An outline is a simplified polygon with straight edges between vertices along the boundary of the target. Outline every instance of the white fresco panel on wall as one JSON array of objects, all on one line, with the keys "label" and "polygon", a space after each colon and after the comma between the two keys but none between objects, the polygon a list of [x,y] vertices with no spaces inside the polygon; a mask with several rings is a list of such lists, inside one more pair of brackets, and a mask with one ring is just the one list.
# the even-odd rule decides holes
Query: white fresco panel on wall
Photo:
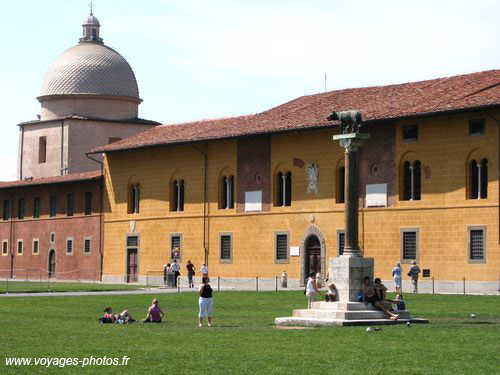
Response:
[{"label": "white fresco panel on wall", "polygon": [[258,212],[262,211],[262,191],[248,191],[250,192],[245,192],[245,212]]},{"label": "white fresco panel on wall", "polygon": [[366,184],[366,207],[387,207],[387,184]]}]

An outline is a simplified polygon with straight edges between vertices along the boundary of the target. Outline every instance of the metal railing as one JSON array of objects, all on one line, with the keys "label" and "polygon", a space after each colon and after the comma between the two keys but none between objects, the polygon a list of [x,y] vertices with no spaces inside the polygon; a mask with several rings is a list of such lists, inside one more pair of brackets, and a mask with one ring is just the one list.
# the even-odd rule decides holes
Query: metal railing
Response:
[{"label": "metal railing", "polygon": [[[50,272],[46,270],[38,269],[16,269],[12,270],[0,270],[0,293],[23,292],[30,292],[51,291],[55,289],[71,289],[71,284],[95,284],[99,276],[99,272],[94,269],[80,269],[63,272]],[[62,287],[54,288],[62,284]]]}]

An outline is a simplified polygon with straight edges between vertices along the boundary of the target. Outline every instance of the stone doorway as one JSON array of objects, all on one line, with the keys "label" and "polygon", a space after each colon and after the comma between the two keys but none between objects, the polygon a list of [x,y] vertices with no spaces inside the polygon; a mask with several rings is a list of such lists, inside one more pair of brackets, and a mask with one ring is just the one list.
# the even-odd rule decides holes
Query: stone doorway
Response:
[{"label": "stone doorway", "polygon": [[48,262],[48,277],[49,279],[55,277],[56,267],[56,254],[54,249],[52,249],[49,251]]},{"label": "stone doorway", "polygon": [[137,249],[127,249],[127,283],[137,282],[137,263],[138,254]]},{"label": "stone doorway", "polygon": [[325,264],[326,254],[326,246],[324,237],[319,227],[313,224],[308,227],[304,233],[300,246],[300,268],[301,280],[300,278],[301,285],[305,285],[305,281],[310,271],[311,272],[320,273],[322,278],[325,278],[326,262]]}]

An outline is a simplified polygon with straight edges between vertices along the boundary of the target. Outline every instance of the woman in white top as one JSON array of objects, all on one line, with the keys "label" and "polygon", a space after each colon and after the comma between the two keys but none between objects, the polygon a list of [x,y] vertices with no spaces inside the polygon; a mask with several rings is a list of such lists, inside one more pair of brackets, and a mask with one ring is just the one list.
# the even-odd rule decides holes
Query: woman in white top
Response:
[{"label": "woman in white top", "polygon": [[314,272],[310,272],[309,277],[307,281],[305,292],[307,298],[308,304],[308,309],[312,308],[311,307],[311,303],[316,300],[315,299],[316,292],[322,295],[320,291],[317,286],[315,274]]},{"label": "woman in white top", "polygon": [[200,272],[202,276],[203,277],[207,277],[208,279],[208,268],[205,263],[202,263],[200,268]]},{"label": "woman in white top", "polygon": [[394,268],[392,270],[392,274],[395,286],[395,291],[398,293],[402,292],[401,291],[402,273],[402,269],[399,262],[398,262]]}]

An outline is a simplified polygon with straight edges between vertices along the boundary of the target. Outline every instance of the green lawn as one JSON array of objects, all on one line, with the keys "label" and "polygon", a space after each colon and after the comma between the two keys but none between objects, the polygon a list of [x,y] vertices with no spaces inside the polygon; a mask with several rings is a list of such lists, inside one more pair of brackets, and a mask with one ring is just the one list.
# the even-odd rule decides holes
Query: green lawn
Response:
[{"label": "green lawn", "polygon": [[[197,294],[191,293],[159,295],[160,305],[167,314],[167,322],[158,325],[137,323],[126,325],[98,324],[97,320],[104,306],[112,305],[116,312],[127,307],[137,318],[143,318],[152,297],[148,295],[0,298],[0,342],[1,354],[0,373],[26,374],[30,373],[65,373],[194,374],[464,374],[495,374],[500,368],[500,296],[481,296],[407,295],[407,304],[415,317],[429,318],[430,324],[386,326],[380,332],[366,332],[366,327],[340,327],[293,330],[276,329],[273,324],[275,316],[289,316],[293,308],[301,308],[306,304],[304,295],[300,292],[221,292],[214,295],[214,328],[197,328]],[[108,366],[49,368],[31,366],[21,367],[6,367],[4,357],[66,357],[82,359],[86,357],[130,357],[128,365],[120,367]],[[469,317],[471,312],[477,315],[476,320]]]},{"label": "green lawn", "polygon": [[145,285],[117,284],[106,284],[82,282],[58,282],[38,281],[34,282],[26,281],[7,281],[4,279],[0,281],[0,293],[28,293],[51,292],[64,292],[87,291],[104,291],[127,290],[145,289]]}]

